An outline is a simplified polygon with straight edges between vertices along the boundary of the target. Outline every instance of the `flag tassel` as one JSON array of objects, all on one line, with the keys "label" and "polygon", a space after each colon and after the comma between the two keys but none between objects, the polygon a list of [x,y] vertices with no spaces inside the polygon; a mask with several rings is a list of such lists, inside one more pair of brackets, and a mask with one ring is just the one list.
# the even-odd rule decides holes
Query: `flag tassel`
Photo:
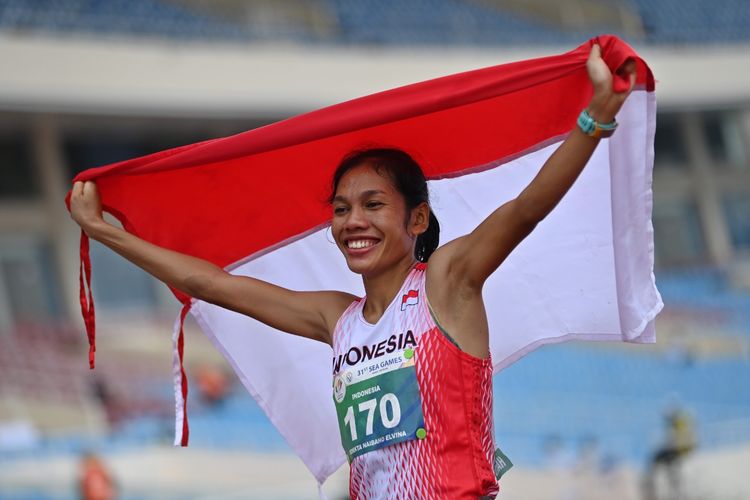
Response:
[{"label": "flag tassel", "polygon": [[175,438],[174,445],[185,447],[188,445],[189,437],[189,429],[187,413],[187,405],[188,383],[184,368],[184,323],[186,316],[190,309],[191,305],[189,297],[183,304],[182,310],[175,321],[172,340],[173,340],[173,382],[175,397]]},{"label": "flag tassel", "polygon": [[89,236],[81,229],[80,249],[79,287],[81,310],[86,330],[89,346],[89,351],[88,356],[90,369],[95,368],[95,353],[96,349],[95,326],[95,313],[94,304],[91,286],[91,268],[89,246]]}]

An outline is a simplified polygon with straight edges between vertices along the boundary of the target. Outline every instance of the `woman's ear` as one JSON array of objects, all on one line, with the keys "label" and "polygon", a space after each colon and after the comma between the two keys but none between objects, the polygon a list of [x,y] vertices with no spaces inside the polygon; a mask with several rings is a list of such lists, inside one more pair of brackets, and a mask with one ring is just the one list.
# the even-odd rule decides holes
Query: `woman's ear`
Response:
[{"label": "woman's ear", "polygon": [[429,225],[429,218],[430,210],[429,206],[426,202],[422,202],[412,210],[410,223],[409,232],[415,236],[418,236],[426,232]]}]

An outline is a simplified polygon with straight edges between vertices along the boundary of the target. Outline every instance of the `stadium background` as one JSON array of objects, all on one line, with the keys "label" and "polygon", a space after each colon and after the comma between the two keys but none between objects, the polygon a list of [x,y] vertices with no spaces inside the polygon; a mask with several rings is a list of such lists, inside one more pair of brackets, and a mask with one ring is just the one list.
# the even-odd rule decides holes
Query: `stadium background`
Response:
[{"label": "stadium background", "polygon": [[[502,483],[505,499],[640,498],[652,455],[667,438],[666,416],[679,410],[692,422],[698,445],[680,468],[684,499],[750,499],[750,488],[741,473],[750,461],[750,32],[750,3],[743,0],[557,0],[0,0],[0,498],[75,498],[82,454],[96,453],[114,475],[120,498],[316,498],[314,481],[194,325],[189,326],[186,343],[187,366],[191,377],[191,448],[172,449],[171,327],[178,305],[166,288],[97,244],[92,250],[99,333],[97,370],[89,373],[78,301],[77,230],[61,203],[76,171],[199,140],[232,134],[343,100],[445,74],[569,50],[600,32],[619,34],[643,55],[656,74],[659,106],[654,177],[654,215],[657,283],[667,305],[657,322],[658,343],[653,346],[570,344],[542,348],[494,377],[496,441],[517,465]],[[331,499],[344,496],[347,471],[342,471],[325,485]],[[227,377],[228,393],[216,404],[198,388],[222,387],[222,374]]]}]

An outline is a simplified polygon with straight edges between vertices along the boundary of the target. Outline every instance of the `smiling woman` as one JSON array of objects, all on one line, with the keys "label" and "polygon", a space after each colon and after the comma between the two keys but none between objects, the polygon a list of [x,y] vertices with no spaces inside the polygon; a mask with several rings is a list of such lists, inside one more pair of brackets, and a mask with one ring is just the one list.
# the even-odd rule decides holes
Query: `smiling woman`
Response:
[{"label": "smiling woman", "polygon": [[[473,229],[438,247],[440,226],[431,211],[425,174],[408,152],[394,148],[358,150],[345,156],[333,175],[331,232],[350,270],[361,276],[365,294],[362,298],[342,291],[294,291],[254,277],[233,274],[209,261],[152,244],[104,221],[97,185],[90,181],[75,183],[70,198],[71,215],[84,231],[188,297],[238,312],[281,331],[328,344],[333,350],[333,396],[341,442],[351,465],[350,493],[353,498],[432,498],[471,499],[496,496],[504,457],[495,450],[492,423],[492,362],[489,344],[489,327],[482,294],[484,284],[516,247],[560,201],[584,169],[601,138],[611,136],[617,126],[614,117],[633,88],[637,74],[633,58],[621,60],[616,67],[620,84],[615,91],[613,73],[601,57],[600,46],[592,43],[583,79],[576,83],[594,94],[575,126],[521,193],[504,203],[493,202],[493,210]],[[574,114],[564,127],[574,127]]]},{"label": "smiling woman", "polygon": [[[365,281],[379,280],[389,269],[403,275],[403,270],[411,267],[418,253],[426,260],[435,248],[426,249],[420,237],[429,229],[429,211],[426,181],[418,166],[406,153],[396,150],[372,150],[356,154],[344,161],[334,174],[332,233],[347,262],[349,269],[361,275]],[[371,304],[368,308],[368,316],[379,317],[387,304]],[[432,231],[440,231],[436,223]]]},{"label": "smiling woman", "polygon": [[[386,177],[390,182],[388,187],[397,191],[405,204],[404,211],[404,227],[407,227],[407,219],[410,215],[411,210],[423,204],[429,205],[429,194],[425,176],[417,162],[407,153],[398,149],[386,148],[378,148],[352,152],[340,164],[334,173],[332,183],[332,194],[329,201],[334,207],[334,216],[342,215],[351,208],[337,191],[343,176],[356,167],[366,165],[379,174]],[[417,235],[414,251],[414,257],[421,262],[426,262],[439,243],[439,223],[432,210],[428,208],[429,216],[429,221],[426,229]],[[370,209],[379,208],[382,202],[375,200],[367,200],[371,203]],[[382,190],[380,194],[386,194]],[[374,195],[379,193],[369,193]]]}]

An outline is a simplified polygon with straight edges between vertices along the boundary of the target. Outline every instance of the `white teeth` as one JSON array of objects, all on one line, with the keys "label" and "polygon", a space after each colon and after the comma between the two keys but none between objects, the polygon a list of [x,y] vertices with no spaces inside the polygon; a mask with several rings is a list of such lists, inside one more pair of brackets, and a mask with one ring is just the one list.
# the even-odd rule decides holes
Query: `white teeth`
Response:
[{"label": "white teeth", "polygon": [[370,240],[350,240],[348,243],[348,247],[352,249],[357,249],[366,248],[371,246],[375,243],[374,242]]}]

